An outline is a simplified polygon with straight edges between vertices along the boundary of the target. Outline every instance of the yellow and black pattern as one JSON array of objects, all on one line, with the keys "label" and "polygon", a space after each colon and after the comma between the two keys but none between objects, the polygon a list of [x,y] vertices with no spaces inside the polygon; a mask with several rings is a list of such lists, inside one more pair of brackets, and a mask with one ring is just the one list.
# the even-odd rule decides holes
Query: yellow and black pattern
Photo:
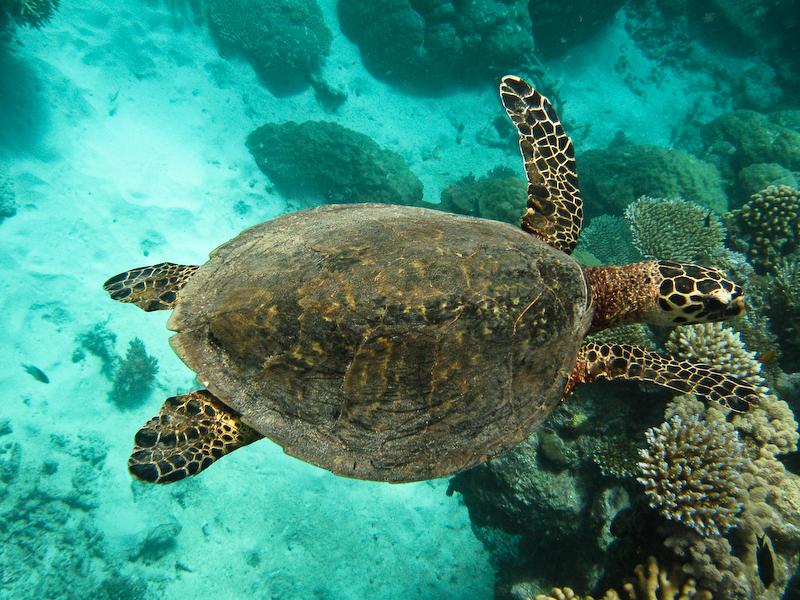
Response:
[{"label": "yellow and black pattern", "polygon": [[206,390],[200,390],[167,399],[158,415],[147,422],[136,434],[134,448],[128,463],[130,472],[139,479],[151,483],[169,483],[194,475],[205,469],[218,459],[231,452],[261,438],[260,434],[242,422],[237,414]]},{"label": "yellow and black pattern", "polygon": [[648,381],[678,392],[695,394],[737,412],[745,412],[758,402],[758,391],[745,381],[730,375],[721,373],[707,365],[666,357],[633,345],[598,343],[585,343],[582,348],[565,394],[569,395],[576,384],[590,383],[598,379],[619,379]]},{"label": "yellow and black pattern", "polygon": [[166,262],[150,266],[133,269],[119,274],[106,281],[103,286],[113,299],[122,302],[135,304],[146,311],[165,310],[174,308],[178,292],[199,267],[191,265],[182,265]]},{"label": "yellow and black pattern", "polygon": [[519,144],[528,180],[528,207],[522,219],[522,227],[540,237],[550,245],[566,253],[571,253],[577,244],[583,221],[583,203],[580,195],[572,142],[565,132],[554,109],[549,101],[526,82],[516,76],[505,76],[500,86],[500,95],[503,104],[519,133]]},{"label": "yellow and black pattern", "polygon": [[745,310],[744,294],[742,288],[726,278],[720,270],[688,263],[680,263],[669,261],[657,261],[657,267],[659,275],[657,303],[664,315],[664,325],[678,325],[725,320],[743,315]]}]

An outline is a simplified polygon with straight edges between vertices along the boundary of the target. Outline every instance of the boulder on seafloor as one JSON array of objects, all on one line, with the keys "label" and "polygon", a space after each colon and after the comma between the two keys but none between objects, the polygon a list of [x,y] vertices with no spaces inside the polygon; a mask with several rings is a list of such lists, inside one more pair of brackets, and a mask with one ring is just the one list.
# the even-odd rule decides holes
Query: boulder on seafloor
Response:
[{"label": "boulder on seafloor", "polygon": [[[367,136],[332,122],[320,121],[307,121],[300,123],[290,121],[283,123],[269,123],[258,128],[247,137],[247,145],[260,169],[267,174],[280,192],[290,198],[313,199],[327,203],[348,203],[371,202],[417,205],[422,198],[422,183],[410,170],[399,154],[381,147]],[[313,149],[313,160],[309,160],[309,149]]]}]

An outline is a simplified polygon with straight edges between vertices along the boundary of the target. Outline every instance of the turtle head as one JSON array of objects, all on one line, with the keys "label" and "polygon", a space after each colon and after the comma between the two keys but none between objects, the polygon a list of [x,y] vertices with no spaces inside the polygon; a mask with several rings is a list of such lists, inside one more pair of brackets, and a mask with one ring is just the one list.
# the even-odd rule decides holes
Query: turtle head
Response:
[{"label": "turtle head", "polygon": [[743,289],[731,281],[718,269],[691,264],[666,261],[650,261],[622,266],[586,267],[585,272],[591,288],[593,307],[593,317],[591,330],[595,331],[633,322],[642,322],[656,325],[669,326],[725,320],[743,315],[745,310]]},{"label": "turtle head", "polygon": [[725,320],[743,315],[745,311],[745,301],[742,287],[727,279],[719,269],[687,263],[680,263],[668,261],[657,261],[652,269],[653,277],[653,289],[657,288],[654,305],[642,313],[641,320],[648,323],[667,326],[718,321]]}]

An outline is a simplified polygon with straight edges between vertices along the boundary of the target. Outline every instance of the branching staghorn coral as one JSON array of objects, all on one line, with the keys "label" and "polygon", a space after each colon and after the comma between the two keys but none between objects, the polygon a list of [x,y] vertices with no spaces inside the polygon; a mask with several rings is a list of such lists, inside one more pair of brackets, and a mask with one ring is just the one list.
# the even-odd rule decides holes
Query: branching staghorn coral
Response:
[{"label": "branching staghorn coral", "polygon": [[4,12],[8,14],[19,24],[40,29],[46,22],[50,20],[58,8],[59,0],[0,0],[0,13]]},{"label": "branching staghorn coral", "polygon": [[725,229],[717,215],[708,209],[681,199],[661,199],[644,196],[627,206],[624,215],[630,226],[634,246],[647,258],[697,262],[703,262],[719,253],[722,249],[726,234]]},{"label": "branching staghorn coral", "polygon": [[[660,566],[655,558],[650,555],[645,566],[640,564],[635,567],[635,579],[623,585],[623,597],[614,589],[608,590],[599,600],[665,600],[712,600],[713,596],[709,591],[697,588],[695,581],[681,572],[681,568],[677,565],[668,571]],[[592,596],[579,596],[570,588],[554,588],[550,595],[537,595],[534,600],[595,600]]]},{"label": "branching staghorn coral", "polygon": [[108,398],[120,408],[130,408],[144,401],[151,391],[158,369],[158,363],[157,359],[147,354],[144,344],[138,337],[130,341],[125,358],[120,361],[119,366],[114,376],[112,388]]},{"label": "branching staghorn coral", "polygon": [[741,471],[745,465],[741,444],[733,427],[726,422],[709,422],[696,418],[684,420],[676,415],[658,427],[649,429],[646,433],[648,448],[641,450],[640,473],[639,482],[643,484],[651,505],[667,518],[684,524],[704,535],[717,535],[734,525],[741,508],[741,497],[743,485]]},{"label": "branching staghorn coral", "polygon": [[757,359],[755,353],[747,350],[738,332],[721,322],[715,322],[677,327],[671,331],[665,345],[670,354],[680,358],[710,365],[720,371],[732,374],[750,383],[764,395],[770,391],[765,387],[765,380],[761,372],[761,364]]},{"label": "branching staghorn coral", "polygon": [[781,258],[790,254],[800,245],[800,190],[789,186],[781,185],[768,187],[752,196],[749,201],[740,208],[731,212],[730,221],[733,230],[732,241],[736,248],[745,253],[752,264],[762,272],[773,271]]}]

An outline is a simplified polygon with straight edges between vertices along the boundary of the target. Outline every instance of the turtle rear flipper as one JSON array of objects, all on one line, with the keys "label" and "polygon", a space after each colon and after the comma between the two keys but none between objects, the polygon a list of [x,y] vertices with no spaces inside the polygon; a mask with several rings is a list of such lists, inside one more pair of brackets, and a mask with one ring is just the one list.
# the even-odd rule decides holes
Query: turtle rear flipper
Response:
[{"label": "turtle rear flipper", "polygon": [[224,404],[206,390],[199,390],[178,396],[168,398],[157,416],[149,420],[136,434],[134,448],[128,463],[130,472],[139,479],[151,483],[169,483],[194,475],[205,469],[218,459],[231,452],[261,438],[260,434],[242,422],[238,414]]},{"label": "turtle rear flipper", "polygon": [[587,383],[600,379],[620,379],[648,381],[678,392],[695,394],[737,412],[745,412],[758,402],[759,391],[748,383],[731,375],[717,371],[711,366],[663,356],[632,345],[600,343],[587,343],[582,347],[565,395],[569,394],[577,383]]},{"label": "turtle rear flipper", "polygon": [[192,265],[182,265],[171,263],[160,263],[155,265],[133,269],[119,274],[107,280],[103,286],[113,299],[122,302],[135,304],[146,311],[165,310],[174,308],[178,292],[199,267]]}]

